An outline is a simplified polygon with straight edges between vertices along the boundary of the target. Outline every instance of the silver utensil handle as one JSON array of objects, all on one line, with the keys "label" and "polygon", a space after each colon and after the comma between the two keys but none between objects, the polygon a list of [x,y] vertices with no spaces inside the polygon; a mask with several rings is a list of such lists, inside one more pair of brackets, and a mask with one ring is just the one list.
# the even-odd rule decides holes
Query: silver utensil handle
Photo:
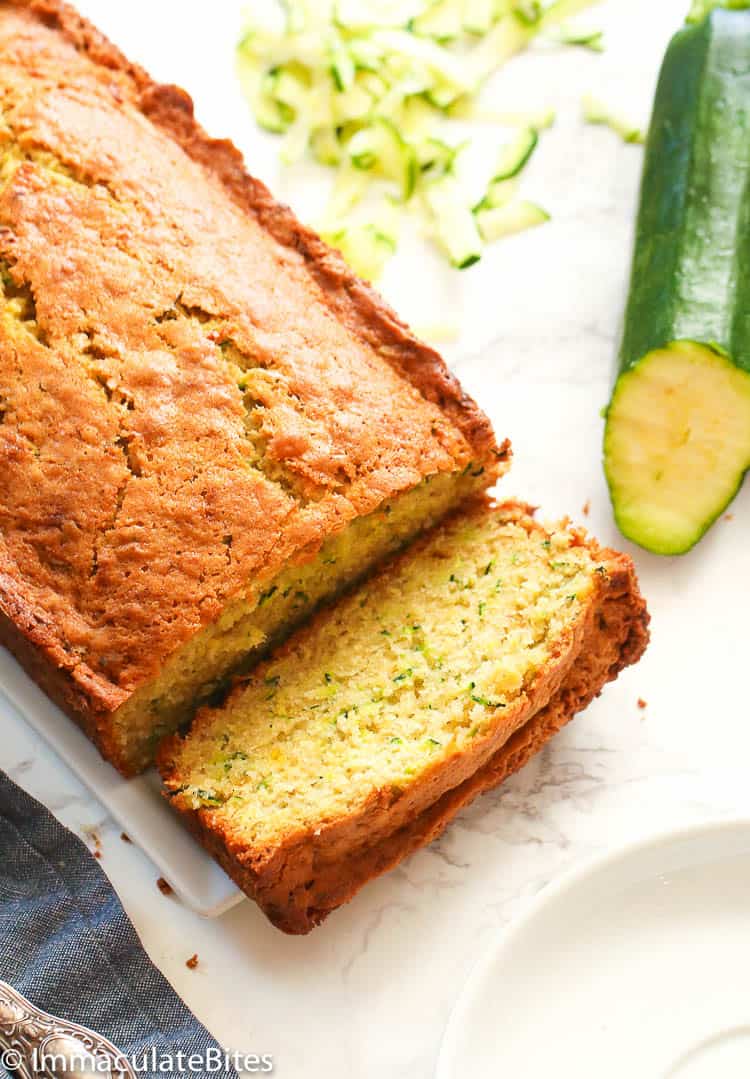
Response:
[{"label": "silver utensil handle", "polygon": [[80,1079],[94,1075],[120,1079],[136,1079],[134,1070],[114,1045],[105,1038],[85,1027],[53,1016],[39,1009],[10,985],[0,979],[0,1050],[6,1069],[14,1071],[24,1079],[53,1078]]}]

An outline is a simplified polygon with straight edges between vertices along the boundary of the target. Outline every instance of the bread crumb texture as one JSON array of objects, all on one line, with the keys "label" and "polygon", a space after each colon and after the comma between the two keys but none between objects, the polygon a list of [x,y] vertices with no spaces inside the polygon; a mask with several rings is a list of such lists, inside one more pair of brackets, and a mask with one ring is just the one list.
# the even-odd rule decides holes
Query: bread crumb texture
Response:
[{"label": "bread crumb texture", "polygon": [[[73,688],[57,694],[123,768],[147,762],[155,736],[175,727],[204,680],[201,648],[177,666],[190,671],[172,702],[149,714],[129,746],[126,732],[143,710],[143,698],[114,732],[102,720],[160,674],[168,658],[222,615],[230,601],[254,609],[280,571],[311,558],[328,538],[431,477],[484,486],[503,464],[488,423],[432,350],[416,341],[374,294],[348,272],[341,261],[245,172],[233,146],[208,139],[193,121],[190,99],[175,87],[157,87],[66,6],[49,0],[0,4],[0,612]],[[209,681],[242,651],[247,635],[217,661],[206,673]],[[25,651],[6,628],[7,641],[23,659]],[[273,633],[298,613],[286,610]]]},{"label": "bread crumb texture", "polygon": [[546,532],[482,509],[473,515],[456,517],[396,564],[345,598],[258,670],[223,710],[204,712],[177,752],[168,784],[176,801],[189,809],[212,808],[210,817],[254,849],[276,844],[292,831],[311,830],[361,809],[376,790],[386,790],[395,803],[408,787],[503,724],[512,728],[514,705],[527,694],[535,678],[561,650],[606,570],[568,531]]},{"label": "bread crumb texture", "polygon": [[334,607],[321,613],[253,673],[221,709],[201,711],[188,736],[167,740],[159,754],[167,795],[205,846],[278,927],[290,933],[306,933],[371,879],[438,835],[462,806],[518,769],[625,667],[639,658],[648,641],[648,617],[629,558],[598,547],[579,532],[563,528],[545,531],[518,505],[490,508],[482,502],[450,519]]},{"label": "bread crumb texture", "polygon": [[156,882],[159,890],[164,896],[170,896],[174,893],[172,887],[167,880],[163,877],[159,877]]}]

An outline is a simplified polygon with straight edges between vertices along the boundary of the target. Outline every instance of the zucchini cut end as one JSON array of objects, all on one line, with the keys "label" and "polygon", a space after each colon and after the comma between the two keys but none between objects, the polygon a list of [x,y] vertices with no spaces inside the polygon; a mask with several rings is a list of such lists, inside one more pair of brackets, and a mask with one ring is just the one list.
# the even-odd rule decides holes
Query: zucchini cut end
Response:
[{"label": "zucchini cut end", "polygon": [[604,445],[605,470],[618,526],[626,537],[654,554],[679,555],[689,551],[733,500],[750,465],[750,374],[735,366],[731,359],[709,345],[681,340],[651,352],[620,376],[608,409]]}]

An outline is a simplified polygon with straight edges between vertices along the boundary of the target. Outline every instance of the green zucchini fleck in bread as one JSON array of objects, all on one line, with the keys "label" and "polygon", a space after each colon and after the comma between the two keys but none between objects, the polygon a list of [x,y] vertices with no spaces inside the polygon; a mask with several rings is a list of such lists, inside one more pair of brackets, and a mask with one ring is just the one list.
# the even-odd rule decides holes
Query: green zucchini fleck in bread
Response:
[{"label": "green zucchini fleck in bread", "polygon": [[493,507],[482,501],[441,526],[298,633],[234,691],[224,708],[201,712],[187,737],[170,739],[161,750],[160,766],[172,804],[186,814],[201,840],[278,927],[290,932],[306,932],[365,883],[440,831],[463,803],[519,766],[646,647],[648,619],[629,558],[599,548],[580,533],[563,528],[545,532],[520,505]]}]

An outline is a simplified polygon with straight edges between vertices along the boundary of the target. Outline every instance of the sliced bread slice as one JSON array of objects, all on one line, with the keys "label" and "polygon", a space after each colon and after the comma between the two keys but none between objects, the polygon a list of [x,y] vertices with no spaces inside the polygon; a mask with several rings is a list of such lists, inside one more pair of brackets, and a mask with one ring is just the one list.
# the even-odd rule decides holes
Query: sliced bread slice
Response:
[{"label": "sliced bread slice", "polygon": [[238,686],[222,709],[201,711],[187,737],[173,737],[161,747],[160,766],[171,803],[186,815],[202,842],[279,928],[298,934],[309,930],[372,878],[439,833],[461,806],[520,766],[646,647],[648,618],[629,558],[598,547],[578,531],[561,527],[549,532],[536,523],[527,508],[513,503],[495,507],[482,500],[443,524],[336,605],[324,611]]}]

